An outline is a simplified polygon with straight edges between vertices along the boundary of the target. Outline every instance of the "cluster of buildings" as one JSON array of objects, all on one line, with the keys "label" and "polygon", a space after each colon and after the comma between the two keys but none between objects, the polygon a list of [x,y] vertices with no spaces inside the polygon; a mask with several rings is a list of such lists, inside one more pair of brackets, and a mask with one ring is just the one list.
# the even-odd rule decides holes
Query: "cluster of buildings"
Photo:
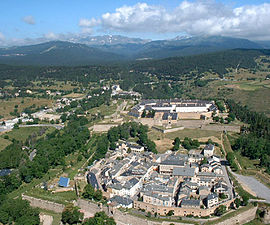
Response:
[{"label": "cluster of buildings", "polygon": [[155,111],[154,119],[165,121],[173,122],[179,119],[200,119],[208,117],[211,117],[213,111],[217,111],[217,107],[215,106],[214,101],[196,100],[187,100],[177,99],[165,100],[154,99],[150,100],[144,100],[139,103],[133,107],[129,114],[138,118],[141,117],[144,111],[146,112]]},{"label": "cluster of buildings", "polygon": [[[162,215],[166,215],[172,210],[176,216],[185,216],[189,215],[198,216],[207,216],[214,213],[215,208],[222,204],[229,206],[234,199],[232,187],[225,168],[221,166],[220,158],[214,155],[214,145],[206,145],[202,152],[190,151],[189,154],[179,154],[169,151],[164,154],[153,154],[149,152],[144,152],[144,148],[133,143],[122,142],[118,144],[116,151],[110,152],[110,156],[102,160],[95,172],[96,179],[105,196],[109,199],[109,202],[119,207],[135,208]],[[223,192],[223,198],[219,197]]]},{"label": "cluster of buildings", "polygon": [[120,85],[112,85],[111,89],[112,89],[111,97],[112,96],[131,96],[136,98],[140,98],[141,96],[141,94],[137,92],[133,91],[125,91],[120,88]]}]

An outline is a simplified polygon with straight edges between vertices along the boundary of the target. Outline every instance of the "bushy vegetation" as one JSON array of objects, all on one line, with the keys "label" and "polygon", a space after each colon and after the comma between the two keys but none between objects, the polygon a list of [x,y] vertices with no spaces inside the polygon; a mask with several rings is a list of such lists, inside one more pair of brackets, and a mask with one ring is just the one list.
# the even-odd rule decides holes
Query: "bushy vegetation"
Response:
[{"label": "bushy vegetation", "polygon": [[16,199],[9,199],[2,202],[0,200],[0,223],[3,224],[25,225],[36,225],[40,224],[39,214],[39,210],[35,209],[30,206],[28,201],[24,200]]},{"label": "bushy vegetation", "polygon": [[74,207],[73,204],[68,204],[64,209],[62,213],[62,216],[61,221],[65,224],[77,224],[82,222],[83,218],[83,213],[80,212],[78,207]]},{"label": "bushy vegetation", "polygon": [[254,112],[249,110],[246,106],[242,106],[239,104],[231,100],[228,100],[227,103],[231,113],[233,113],[237,119],[246,123],[250,125],[246,128],[245,126],[241,127],[241,133],[240,138],[236,139],[232,147],[236,151],[240,151],[242,155],[249,157],[251,159],[260,159],[260,165],[266,168],[266,170],[270,175],[270,120],[267,116],[262,113]]},{"label": "bushy vegetation", "polygon": [[65,166],[65,161],[64,157],[78,150],[85,151],[84,145],[89,138],[89,130],[81,124],[81,119],[74,116],[63,130],[56,130],[53,132],[46,135],[45,137],[41,138],[34,143],[32,143],[32,148],[37,150],[36,155],[31,162],[27,153],[22,150],[22,142],[15,141],[0,153],[0,162],[1,168],[9,168],[16,169],[11,175],[0,177],[0,194],[6,194],[18,188],[23,181],[27,183],[31,182],[33,178],[42,178],[44,174],[46,174],[49,169],[59,165]]},{"label": "bushy vegetation", "polygon": [[102,191],[100,190],[95,190],[91,184],[87,184],[84,189],[82,195],[85,199],[88,199],[98,201],[102,200]]},{"label": "bushy vegetation", "polygon": [[138,143],[143,146],[144,146],[147,151],[151,151],[152,152],[157,153],[156,146],[154,142],[149,139],[147,134],[148,130],[148,127],[144,125],[136,123],[137,122],[128,122],[130,123],[125,123],[119,126],[111,128],[108,132],[107,136],[110,143],[114,143],[120,139],[126,140],[130,137],[134,138],[137,137],[138,139]]},{"label": "bushy vegetation", "polygon": [[188,150],[195,149],[197,149],[200,145],[199,141],[195,139],[192,140],[191,138],[185,137],[181,144],[182,144],[183,147]]},{"label": "bushy vegetation", "polygon": [[108,217],[105,213],[105,212],[101,211],[103,212],[98,212],[93,216],[95,217],[91,217],[87,219],[83,222],[83,225],[116,225],[116,224],[115,220],[111,217]]}]

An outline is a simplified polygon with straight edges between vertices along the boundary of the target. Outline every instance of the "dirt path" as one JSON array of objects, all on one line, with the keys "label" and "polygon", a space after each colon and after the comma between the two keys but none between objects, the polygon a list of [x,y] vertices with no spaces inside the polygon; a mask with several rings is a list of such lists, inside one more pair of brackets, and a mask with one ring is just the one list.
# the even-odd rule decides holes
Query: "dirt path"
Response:
[{"label": "dirt path", "polygon": [[[232,151],[230,143],[226,134],[225,136],[222,131],[221,136],[221,143],[222,147],[225,152],[226,156],[228,152],[233,152],[233,149]],[[242,170],[242,168],[240,164],[236,158],[235,157],[235,162],[240,170]],[[228,146],[226,149],[224,143],[226,141],[228,145]]]}]

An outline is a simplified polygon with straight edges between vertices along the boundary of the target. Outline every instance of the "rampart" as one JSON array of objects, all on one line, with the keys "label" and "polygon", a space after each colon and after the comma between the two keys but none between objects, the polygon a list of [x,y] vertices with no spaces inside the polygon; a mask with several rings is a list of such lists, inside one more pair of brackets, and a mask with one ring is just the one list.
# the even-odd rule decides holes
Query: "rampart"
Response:
[{"label": "rampart", "polygon": [[36,207],[47,210],[53,211],[59,213],[61,213],[64,209],[65,206],[61,204],[45,200],[41,199],[39,199],[25,195],[22,195],[22,199],[29,201],[31,206]]},{"label": "rampart", "polygon": [[[154,214],[156,213],[162,216],[165,216],[168,212],[172,210],[173,211],[175,216],[179,216],[181,217],[189,215],[195,216],[202,217],[208,216],[214,213],[215,209],[221,205],[219,205],[215,206],[215,207],[203,209],[199,208],[190,208],[174,207],[170,207],[160,206],[154,205],[139,201],[134,201],[134,208],[139,209],[141,209],[151,213]],[[228,208],[233,201],[235,199],[224,202],[222,205],[224,205]]]}]

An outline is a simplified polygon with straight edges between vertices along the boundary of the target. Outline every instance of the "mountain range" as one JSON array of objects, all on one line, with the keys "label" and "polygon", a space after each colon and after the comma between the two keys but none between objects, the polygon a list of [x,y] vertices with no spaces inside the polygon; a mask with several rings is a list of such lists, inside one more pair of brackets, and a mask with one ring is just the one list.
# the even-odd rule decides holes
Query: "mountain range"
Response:
[{"label": "mountain range", "polygon": [[54,41],[33,45],[23,46],[4,48],[0,48],[0,63],[5,64],[30,65],[86,65],[100,63],[104,63],[143,59],[157,59],[178,56],[196,55],[204,53],[213,52],[229,49],[235,49],[239,48],[244,49],[257,49],[270,48],[270,42],[256,42],[245,39],[217,36],[180,37],[168,40],[163,40],[153,41],[136,38],[130,38],[117,35],[115,36],[107,35],[103,36],[87,37],[72,39],[72,42],[62,41]]}]

